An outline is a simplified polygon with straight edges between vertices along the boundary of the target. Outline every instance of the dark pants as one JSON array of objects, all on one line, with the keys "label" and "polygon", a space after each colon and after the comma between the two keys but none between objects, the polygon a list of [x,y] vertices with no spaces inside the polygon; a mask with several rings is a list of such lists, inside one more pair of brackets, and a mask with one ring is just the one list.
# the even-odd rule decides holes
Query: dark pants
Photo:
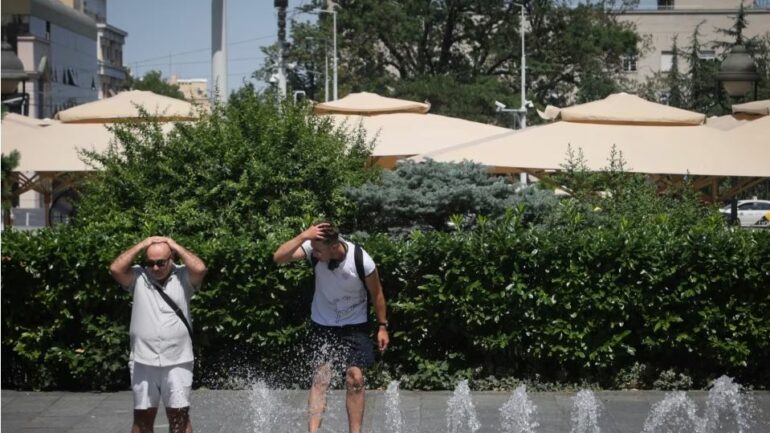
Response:
[{"label": "dark pants", "polygon": [[311,321],[310,334],[310,345],[315,368],[325,363],[330,363],[333,370],[344,372],[348,367],[358,367],[362,369],[373,366],[375,361],[373,343],[369,334],[370,328],[368,323],[340,326],[323,326]]}]

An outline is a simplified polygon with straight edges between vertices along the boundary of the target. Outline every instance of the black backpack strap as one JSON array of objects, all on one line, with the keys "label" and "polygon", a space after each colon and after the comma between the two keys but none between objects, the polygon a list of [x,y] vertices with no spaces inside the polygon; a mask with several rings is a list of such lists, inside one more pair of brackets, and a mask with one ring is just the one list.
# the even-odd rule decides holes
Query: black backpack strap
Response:
[{"label": "black backpack strap", "polygon": [[168,296],[160,285],[156,282],[148,278],[148,279],[152,285],[158,292],[164,301],[168,304],[181,320],[187,329],[191,339],[193,335],[191,327],[187,319],[184,314],[174,301]]},{"label": "black backpack strap", "polygon": [[356,270],[359,278],[362,282],[368,294],[368,290],[365,279],[366,277],[363,262],[363,250],[361,246],[355,243],[354,254],[354,258]]}]

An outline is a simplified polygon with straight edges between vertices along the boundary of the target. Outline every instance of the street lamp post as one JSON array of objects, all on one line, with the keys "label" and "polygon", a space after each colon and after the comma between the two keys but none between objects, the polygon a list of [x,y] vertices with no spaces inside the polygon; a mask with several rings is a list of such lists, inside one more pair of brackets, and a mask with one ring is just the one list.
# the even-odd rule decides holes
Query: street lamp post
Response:
[{"label": "street lamp post", "polygon": [[[736,98],[745,96],[751,89],[753,82],[754,92],[753,99],[757,98],[757,85],[759,77],[753,60],[744,47],[739,37],[738,43],[730,51],[722,63],[717,78],[717,88],[721,83],[730,98]],[[737,223],[737,197],[733,196],[730,201],[731,209],[730,216],[730,220],[733,224]],[[718,87],[717,89],[717,95],[721,94]]]},{"label": "street lamp post", "polygon": [[515,3],[521,8],[520,23],[521,55],[521,69],[520,73],[521,79],[521,104],[519,110],[519,122],[521,129],[526,128],[527,101],[526,98],[526,66],[525,43],[525,38],[524,25],[525,21],[524,10],[524,4]]},{"label": "street lamp post", "polygon": [[726,92],[731,98],[742,97],[746,95],[751,90],[753,82],[754,92],[754,100],[757,96],[757,85],[759,78],[754,62],[742,44],[736,44],[730,51],[721,64],[719,72],[717,76],[718,82],[722,84]]},{"label": "street lamp post", "polygon": [[335,8],[340,6],[331,0],[327,0],[327,10],[322,12],[330,13],[332,14],[333,24],[333,38],[332,57],[333,79],[333,100],[338,100],[338,69],[337,46],[337,13]]},{"label": "street lamp post", "polygon": [[526,65],[525,42],[525,34],[524,27],[525,23],[524,4],[520,3],[513,3],[521,8],[520,28],[521,50],[520,73],[521,80],[520,89],[521,94],[520,101],[520,107],[517,109],[512,109],[506,108],[505,104],[495,101],[496,111],[501,112],[512,112],[516,121],[514,125],[514,129],[521,129],[526,128],[527,124],[526,116],[528,108],[532,108],[534,104],[526,99]]}]

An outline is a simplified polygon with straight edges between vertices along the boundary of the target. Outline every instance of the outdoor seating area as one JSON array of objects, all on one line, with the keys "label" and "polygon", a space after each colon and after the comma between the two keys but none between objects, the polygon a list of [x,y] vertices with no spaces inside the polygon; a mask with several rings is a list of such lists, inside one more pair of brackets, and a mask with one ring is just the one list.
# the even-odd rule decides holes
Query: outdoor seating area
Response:
[{"label": "outdoor seating area", "polygon": [[[646,174],[663,189],[689,178],[697,190],[705,189],[704,200],[720,203],[770,177],[770,148],[765,140],[770,134],[769,101],[757,101],[733,106],[733,115],[708,120],[705,115],[647,101],[625,93],[611,95],[603,100],[564,108],[550,107],[546,109],[548,123],[521,130],[515,130],[431,113],[429,104],[384,97],[371,93],[358,93],[312,107],[317,115],[330,117],[336,126],[352,133],[361,127],[367,138],[375,143],[370,162],[391,170],[400,160],[473,161],[488,166],[491,172],[512,175],[524,173],[533,181],[562,169],[570,152],[581,155],[587,168],[599,171],[607,168],[613,151],[622,157],[625,171]],[[4,154],[16,150],[22,155],[17,172],[17,195],[33,189],[43,193],[45,208],[50,208],[56,194],[75,185],[79,175],[94,170],[83,162],[81,150],[105,151],[112,140],[109,123],[143,120],[140,108],[168,132],[176,121],[194,121],[201,113],[192,104],[146,92],[123,92],[114,97],[62,111],[52,120],[39,120],[9,113],[3,120],[2,140]],[[719,178],[737,177],[741,180],[730,191],[719,193]]]}]

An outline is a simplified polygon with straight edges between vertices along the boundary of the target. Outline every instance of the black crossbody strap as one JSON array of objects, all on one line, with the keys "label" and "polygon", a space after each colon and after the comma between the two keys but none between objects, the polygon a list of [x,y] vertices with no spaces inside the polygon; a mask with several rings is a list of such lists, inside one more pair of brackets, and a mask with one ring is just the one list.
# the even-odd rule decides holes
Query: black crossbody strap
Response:
[{"label": "black crossbody strap", "polygon": [[355,244],[354,254],[354,258],[356,270],[360,280],[361,280],[368,295],[368,289],[365,278],[366,278],[363,262],[363,250],[361,246],[357,244]]},{"label": "black crossbody strap", "polygon": [[155,288],[166,303],[168,304],[181,320],[187,329],[191,339],[193,335],[191,327],[187,319],[184,314],[174,301],[165,293],[162,287],[154,281],[150,280],[151,284]]}]

